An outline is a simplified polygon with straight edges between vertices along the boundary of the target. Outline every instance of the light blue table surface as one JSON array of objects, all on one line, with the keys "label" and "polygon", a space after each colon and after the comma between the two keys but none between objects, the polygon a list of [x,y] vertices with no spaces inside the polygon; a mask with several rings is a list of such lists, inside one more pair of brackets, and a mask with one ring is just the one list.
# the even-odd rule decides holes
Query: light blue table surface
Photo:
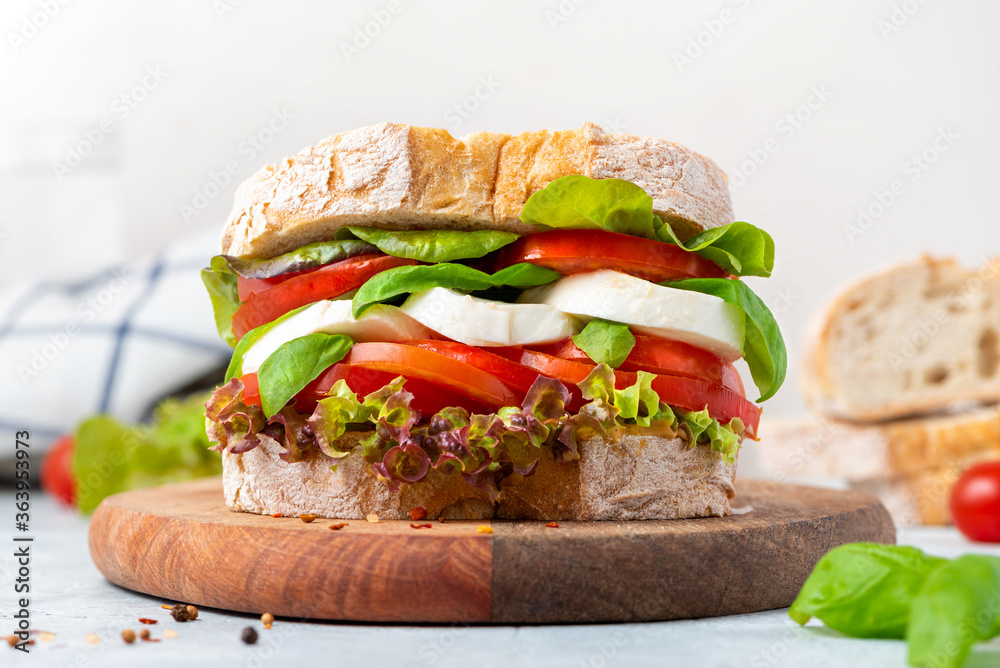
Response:
[{"label": "light blue table surface", "polygon": [[[903,642],[850,639],[812,622],[801,629],[781,610],[714,619],[654,623],[569,626],[478,627],[303,623],[280,620],[267,632],[256,617],[203,609],[198,623],[176,623],[159,606],[160,600],[113,586],[102,577],[88,556],[86,519],[62,509],[41,494],[33,494],[32,628],[57,634],[54,640],[34,644],[29,655],[0,646],[0,666],[119,667],[152,666],[331,666],[512,667],[525,666],[566,667],[657,666],[744,667],[757,668],[847,666],[854,668],[905,666]],[[901,528],[900,541],[948,558],[972,551],[1000,555],[1000,547],[968,543],[953,529],[931,528]],[[0,634],[10,633],[16,571],[10,528],[5,528],[0,573]],[[158,618],[159,624],[149,627],[157,638],[167,629],[175,629],[178,637],[157,643],[124,644],[119,637],[123,628],[139,629],[138,617]],[[968,668],[1000,667],[1000,641],[980,646],[968,663]],[[257,645],[249,646],[239,640],[241,629],[253,624],[261,634]],[[0,494],[0,508],[13,509],[13,493],[7,490]],[[97,634],[101,644],[87,645],[87,634]],[[220,557],[219,569],[228,567]]]}]

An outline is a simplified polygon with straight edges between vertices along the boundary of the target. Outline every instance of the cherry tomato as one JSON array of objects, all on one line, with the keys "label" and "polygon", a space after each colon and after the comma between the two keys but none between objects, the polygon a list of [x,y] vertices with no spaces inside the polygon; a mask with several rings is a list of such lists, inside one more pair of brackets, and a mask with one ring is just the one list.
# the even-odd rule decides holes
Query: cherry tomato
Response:
[{"label": "cherry tomato", "polygon": [[987,462],[975,465],[964,472],[956,483],[951,492],[950,507],[953,522],[960,531],[971,540],[989,542],[1000,542],[1000,462]]},{"label": "cherry tomato", "polygon": [[[636,344],[626,359],[618,368],[623,371],[645,371],[653,373],[697,378],[722,385],[745,396],[745,391],[739,374],[734,367],[713,353],[684,342],[635,334]],[[535,350],[564,359],[592,364],[591,360],[569,337],[561,342],[544,346],[530,346]]]},{"label": "cherry tomato", "polygon": [[53,446],[46,454],[42,462],[40,473],[40,480],[43,490],[57,499],[63,504],[70,507],[75,506],[75,483],[72,466],[75,447],[75,441],[72,434],[67,434],[57,440]]},{"label": "cherry tomato", "polygon": [[723,278],[729,275],[715,263],[676,245],[602,230],[553,230],[524,236],[497,252],[495,270],[522,262],[527,262],[554,270],[564,275],[606,269],[612,269],[654,282],[691,278]]},{"label": "cherry tomato", "polygon": [[325,299],[331,299],[358,288],[371,277],[390,268],[406,265],[414,265],[417,261],[378,254],[364,254],[302,273],[279,283],[268,289],[252,294],[240,306],[233,317],[233,332],[239,339],[252,329],[269,322],[298,307]]}]

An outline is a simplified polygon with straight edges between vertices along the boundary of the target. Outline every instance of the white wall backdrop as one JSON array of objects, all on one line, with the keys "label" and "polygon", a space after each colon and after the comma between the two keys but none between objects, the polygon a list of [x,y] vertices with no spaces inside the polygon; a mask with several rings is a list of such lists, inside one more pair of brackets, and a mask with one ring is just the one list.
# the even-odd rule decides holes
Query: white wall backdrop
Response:
[{"label": "white wall backdrop", "polygon": [[[807,320],[837,286],[859,272],[925,252],[956,255],[972,266],[1000,250],[994,195],[1000,152],[1000,54],[996,35],[1000,5],[982,0],[906,0],[647,2],[584,0],[498,2],[378,0],[359,2],[232,0],[139,3],[120,0],[5,0],[0,11],[0,91],[0,263],[0,287],[29,278],[73,278],[151,251],[183,235],[221,227],[237,182],[261,167],[331,134],[385,120],[449,128],[456,136],[479,130],[565,129],[592,120],[612,129],[672,139],[712,157],[731,174],[737,216],[770,230],[777,242],[778,256],[774,278],[752,284],[777,313],[795,360]],[[803,411],[794,374],[767,410],[773,416]]]}]

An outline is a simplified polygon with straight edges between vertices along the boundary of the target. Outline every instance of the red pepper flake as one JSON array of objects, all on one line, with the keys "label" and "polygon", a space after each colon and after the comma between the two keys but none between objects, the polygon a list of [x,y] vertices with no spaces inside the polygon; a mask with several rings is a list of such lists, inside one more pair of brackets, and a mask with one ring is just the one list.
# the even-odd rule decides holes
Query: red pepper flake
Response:
[{"label": "red pepper flake", "polygon": [[428,523],[420,524],[412,524],[411,522],[410,527],[414,529],[428,528],[432,528],[432,524]]},{"label": "red pepper flake", "polygon": [[338,530],[342,529],[347,526],[349,524],[341,522],[343,523],[338,523],[329,525],[328,528],[334,530]]},{"label": "red pepper flake", "polygon": [[545,524],[545,526],[549,528],[559,528],[559,524],[554,521],[552,521]]},{"label": "red pepper flake", "polygon": [[280,513],[275,513],[270,516],[273,518],[281,518],[282,516],[283,515],[279,512]]},{"label": "red pepper flake", "polygon": [[445,518],[442,516],[441,515],[438,519],[439,524],[440,523],[444,523],[445,522]]},{"label": "red pepper flake", "polygon": [[157,624],[158,620],[142,617],[144,618],[139,618],[138,621],[144,624]]},{"label": "red pepper flake", "polygon": [[162,641],[158,638],[148,637],[146,637],[141,639],[144,641],[147,642],[158,642]]},{"label": "red pepper flake", "polygon": [[414,522],[418,522],[426,516],[426,510],[422,507],[414,507],[409,511],[409,515]]}]

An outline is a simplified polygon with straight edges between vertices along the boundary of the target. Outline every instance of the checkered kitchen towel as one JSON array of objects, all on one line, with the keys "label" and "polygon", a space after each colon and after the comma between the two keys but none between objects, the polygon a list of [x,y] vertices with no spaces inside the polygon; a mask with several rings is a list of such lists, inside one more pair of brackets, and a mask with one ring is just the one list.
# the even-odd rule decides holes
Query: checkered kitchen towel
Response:
[{"label": "checkered kitchen towel", "polygon": [[44,448],[60,435],[72,430],[85,416],[104,411],[122,420],[133,422],[143,419],[159,399],[218,370],[226,364],[232,352],[216,333],[210,301],[200,280],[200,270],[217,251],[217,235],[205,233],[175,243],[160,255],[110,270],[76,284],[33,283],[0,293],[0,433],[30,430],[34,445]]}]

